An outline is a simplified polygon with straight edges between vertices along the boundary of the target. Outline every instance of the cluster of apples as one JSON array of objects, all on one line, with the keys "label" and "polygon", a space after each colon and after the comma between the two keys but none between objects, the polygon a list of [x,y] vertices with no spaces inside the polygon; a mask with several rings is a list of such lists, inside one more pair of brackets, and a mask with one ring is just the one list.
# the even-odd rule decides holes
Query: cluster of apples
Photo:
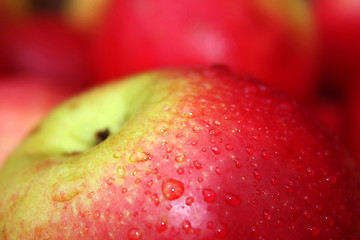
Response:
[{"label": "cluster of apples", "polygon": [[0,121],[0,239],[280,239],[360,239],[360,0],[325,0],[312,1],[294,0],[227,0],[172,1],[118,0],[3,0],[0,4]]}]

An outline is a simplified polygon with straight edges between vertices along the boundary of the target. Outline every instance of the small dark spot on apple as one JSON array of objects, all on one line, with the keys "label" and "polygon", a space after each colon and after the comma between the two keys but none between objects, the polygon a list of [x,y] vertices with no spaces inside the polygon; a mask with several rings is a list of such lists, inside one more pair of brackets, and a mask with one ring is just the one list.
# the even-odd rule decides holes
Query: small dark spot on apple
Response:
[{"label": "small dark spot on apple", "polygon": [[95,143],[96,145],[102,142],[107,139],[110,134],[110,133],[109,129],[105,128],[107,129],[101,130],[96,132],[96,139]]}]

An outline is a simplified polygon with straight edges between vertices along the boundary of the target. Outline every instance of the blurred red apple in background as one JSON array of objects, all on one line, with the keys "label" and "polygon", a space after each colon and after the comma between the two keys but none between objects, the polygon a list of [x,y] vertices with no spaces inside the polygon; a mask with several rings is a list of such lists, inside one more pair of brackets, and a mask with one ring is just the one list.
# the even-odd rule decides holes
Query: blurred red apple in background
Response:
[{"label": "blurred red apple in background", "polygon": [[31,77],[18,77],[6,78],[0,77],[0,143],[0,168],[6,157],[7,157],[14,148],[39,122],[48,112],[53,107],[66,98],[74,93],[70,91],[62,88],[44,80],[35,79]]},{"label": "blurred red apple in background", "polygon": [[349,124],[348,129],[348,142],[353,155],[360,165],[360,75],[356,80],[351,91],[349,93],[349,107],[348,120]]},{"label": "blurred red apple in background", "polygon": [[314,56],[313,23],[307,2],[298,0],[264,1],[263,0],[249,1],[230,0],[192,1],[188,0],[174,1],[161,0],[157,1],[140,1],[125,0],[113,2],[95,41],[95,67],[100,78],[104,81],[146,69],[180,65],[207,65],[217,63],[227,64],[236,72],[246,72],[262,79],[300,99],[304,98],[311,92],[314,85],[312,77],[313,72]]},{"label": "blurred red apple in background", "polygon": [[329,82],[339,88],[339,90],[343,91],[351,85],[351,80],[360,73],[360,4],[360,0],[318,0],[313,3],[318,30],[318,36],[320,52],[320,66],[321,68],[320,73],[323,80]]},{"label": "blurred red apple in background", "polygon": [[0,53],[6,59],[5,72],[6,75],[28,75],[56,82],[72,89],[82,89],[92,84],[94,79],[90,65],[88,53],[87,38],[71,28],[60,19],[55,16],[45,15],[22,19],[17,21],[12,21],[0,35]]}]

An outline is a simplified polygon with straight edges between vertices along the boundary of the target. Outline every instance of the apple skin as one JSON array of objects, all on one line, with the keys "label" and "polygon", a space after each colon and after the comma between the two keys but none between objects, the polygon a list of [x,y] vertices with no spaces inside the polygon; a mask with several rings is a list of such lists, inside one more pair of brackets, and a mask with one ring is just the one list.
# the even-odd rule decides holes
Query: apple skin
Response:
[{"label": "apple skin", "polygon": [[65,86],[77,87],[80,90],[86,88],[94,83],[94,78],[92,69],[89,61],[87,36],[83,35],[72,28],[59,18],[51,15],[37,15],[15,21],[11,21],[0,35],[0,53],[6,60],[5,75],[27,75],[49,80],[57,84],[61,83]]},{"label": "apple skin", "polygon": [[344,1],[340,0],[320,0],[316,1],[313,1],[313,9],[318,31],[318,37],[320,54],[319,58],[320,62],[320,73],[324,80],[330,82],[344,92],[346,92],[348,87],[351,85],[356,76],[360,74],[360,65],[359,61],[360,57],[360,0],[354,0]]},{"label": "apple skin", "polygon": [[74,94],[75,92],[68,89],[62,89],[61,87],[50,84],[46,84],[47,80],[40,80],[36,78],[27,76],[19,76],[15,77],[0,77],[0,137],[0,168],[8,156],[23,139],[40,121],[50,110],[62,101]]},{"label": "apple skin", "polygon": [[0,238],[6,239],[260,239],[359,239],[360,215],[359,175],[357,167],[340,143],[313,121],[311,116],[292,100],[266,86],[247,77],[234,76],[221,66],[203,69],[177,69],[158,71],[142,74],[92,90],[68,101],[52,112],[35,131],[17,148],[0,173]]},{"label": "apple skin", "polygon": [[94,45],[94,65],[100,79],[106,81],[126,75],[154,68],[195,65],[227,64],[236,72],[246,72],[285,91],[298,98],[303,99],[310,95],[315,84],[313,79],[315,58],[314,28],[308,4],[303,1],[294,0],[288,1],[240,1],[236,0],[224,1],[219,0],[205,1],[197,1],[183,0],[176,3],[172,1],[163,0],[152,2],[127,0],[129,1],[113,1],[102,25],[100,25]]}]

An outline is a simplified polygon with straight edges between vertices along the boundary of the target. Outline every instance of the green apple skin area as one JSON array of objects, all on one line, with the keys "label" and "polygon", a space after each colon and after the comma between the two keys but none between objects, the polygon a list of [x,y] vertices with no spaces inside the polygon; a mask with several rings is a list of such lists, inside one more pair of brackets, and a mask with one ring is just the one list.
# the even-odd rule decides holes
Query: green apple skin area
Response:
[{"label": "green apple skin area", "polygon": [[14,152],[0,172],[0,239],[232,239],[359,239],[360,220],[359,179],[355,165],[337,140],[316,124],[299,105],[281,94],[262,84],[245,77],[235,76],[220,67],[202,69],[185,69],[156,71],[135,76],[97,88],[67,101],[51,113]]}]

